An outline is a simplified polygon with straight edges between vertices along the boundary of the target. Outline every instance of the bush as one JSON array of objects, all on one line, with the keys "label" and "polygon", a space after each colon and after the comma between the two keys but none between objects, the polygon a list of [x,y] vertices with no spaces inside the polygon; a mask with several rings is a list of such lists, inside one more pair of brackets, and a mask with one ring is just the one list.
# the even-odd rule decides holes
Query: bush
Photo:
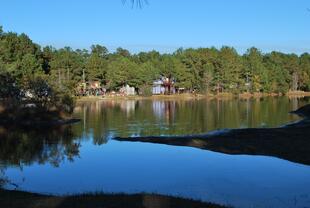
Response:
[{"label": "bush", "polygon": [[0,97],[2,100],[7,99],[19,99],[21,95],[21,91],[16,79],[7,72],[4,72],[0,73]]},{"label": "bush", "polygon": [[32,78],[25,78],[18,84],[17,80],[7,74],[0,74],[0,97],[2,101],[2,109],[0,115],[4,120],[11,121],[27,120],[31,119],[40,120],[59,119],[70,116],[73,112],[75,101],[68,90],[65,88],[61,89],[55,86],[52,86],[44,75],[37,76]]},{"label": "bush", "polygon": [[140,88],[139,93],[140,95],[145,96],[152,96],[152,87],[148,86],[144,86]]}]

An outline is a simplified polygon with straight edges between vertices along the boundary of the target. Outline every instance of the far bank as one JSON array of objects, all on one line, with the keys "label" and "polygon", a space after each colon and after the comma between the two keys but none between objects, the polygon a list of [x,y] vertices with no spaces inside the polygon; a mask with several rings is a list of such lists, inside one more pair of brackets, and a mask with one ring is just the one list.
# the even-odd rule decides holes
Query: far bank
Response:
[{"label": "far bank", "polygon": [[190,93],[177,94],[167,95],[157,95],[145,96],[135,95],[131,96],[121,95],[116,95],[96,96],[78,96],[77,99],[78,102],[88,101],[105,100],[172,100],[170,99],[175,100],[198,99],[231,99],[235,98],[246,99],[254,98],[273,97],[281,97],[286,96],[290,98],[299,98],[310,97],[310,92],[297,91],[295,92],[289,92],[285,94],[279,93],[248,93],[236,94],[230,93],[208,94],[204,94],[196,93],[198,94]]}]

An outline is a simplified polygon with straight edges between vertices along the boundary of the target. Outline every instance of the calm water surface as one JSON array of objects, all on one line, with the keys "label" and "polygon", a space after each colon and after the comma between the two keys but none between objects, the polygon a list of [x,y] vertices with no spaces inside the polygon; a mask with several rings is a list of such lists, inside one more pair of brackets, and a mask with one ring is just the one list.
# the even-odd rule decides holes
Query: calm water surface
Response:
[{"label": "calm water surface", "polygon": [[291,162],[273,157],[244,155],[229,155],[187,147],[179,147],[156,144],[120,142],[111,139],[117,136],[125,137],[129,136],[176,135],[201,134],[220,129],[231,128],[266,127],[275,127],[299,120],[296,116],[287,113],[309,103],[309,99],[267,98],[259,100],[230,100],[222,101],[190,100],[186,101],[112,100],[79,103],[75,110],[75,117],[81,118],[82,122],[66,127],[40,132],[36,131],[8,130],[1,128],[0,153],[0,177],[7,179],[6,188],[13,189],[17,185],[18,189],[35,192],[59,194],[89,192],[95,191],[136,193],[141,192],[159,193],[198,199],[223,204],[227,204],[237,207],[310,207],[310,166]]}]

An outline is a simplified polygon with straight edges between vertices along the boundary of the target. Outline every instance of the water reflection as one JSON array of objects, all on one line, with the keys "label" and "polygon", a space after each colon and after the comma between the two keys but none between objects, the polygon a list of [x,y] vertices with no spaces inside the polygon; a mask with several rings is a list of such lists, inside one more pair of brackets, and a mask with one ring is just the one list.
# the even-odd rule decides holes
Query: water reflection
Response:
[{"label": "water reflection", "polygon": [[63,126],[58,128],[38,130],[12,129],[0,127],[0,160],[2,165],[21,166],[36,163],[42,164],[49,163],[57,167],[64,160],[73,161],[75,157],[79,157],[79,149],[81,145],[81,141],[89,140],[98,145],[106,144],[110,138],[116,137],[141,136],[184,135],[205,133],[216,129],[258,127],[274,127],[300,119],[299,117],[287,113],[306,104],[309,99],[300,99],[294,98],[290,99],[283,97],[284,98],[272,99],[268,98],[262,99],[230,100],[215,100],[211,101],[201,100],[118,100],[108,100],[92,102],[85,102],[79,103],[75,110],[75,117],[81,118],[82,121],[71,126]]},{"label": "water reflection", "polygon": [[160,121],[168,125],[172,125],[175,121],[176,102],[177,101],[153,101],[152,104],[153,109],[153,113],[157,118]]},{"label": "water reflection", "polygon": [[[297,140],[292,141],[287,138],[284,142],[278,141],[269,146],[275,149],[268,149],[264,144],[238,139],[230,140],[225,137],[225,145],[219,144],[220,140],[215,139],[207,145],[213,145],[213,149],[209,147],[204,149],[227,153],[223,154],[198,149],[143,143],[117,142],[109,139],[115,137],[177,135],[202,134],[216,129],[258,127],[276,127],[301,118],[287,113],[309,102],[309,99],[289,99],[284,97],[271,99],[229,100],[156,100],[105,100],[93,102],[80,102],[75,110],[75,117],[83,119],[80,123],[55,129],[46,129],[39,131],[0,128],[0,185],[8,184],[7,188],[18,188],[25,190],[43,193],[53,193],[57,194],[93,191],[120,192],[130,193],[143,192],[167,194],[193,198],[219,203],[230,204],[240,207],[249,207],[253,205],[260,205],[264,207],[293,207],[296,196],[301,207],[309,205],[309,197],[302,198],[303,194],[309,193],[309,178],[310,170],[308,165],[301,165],[296,163],[310,164],[291,153],[301,150],[306,158],[309,144],[300,145]],[[248,155],[259,154],[276,156],[296,162],[292,163],[269,157],[255,157]],[[282,206],[277,198],[287,202],[288,206]],[[247,154],[247,156],[236,156],[227,154]],[[146,198],[143,203],[147,205],[150,200]],[[160,205],[170,204],[164,201]],[[219,145],[222,150],[216,149]]]},{"label": "water reflection", "polygon": [[304,126],[285,128],[279,128],[239,129],[231,130],[224,132],[215,132],[212,134],[203,135],[183,136],[140,137],[120,138],[113,138],[118,141],[135,142],[140,142],[178,146],[192,147],[207,150],[234,155],[260,155],[277,157],[283,159],[302,164],[310,165],[310,144],[309,140],[310,136],[310,131],[309,124]]},{"label": "water reflection", "polygon": [[49,163],[56,167],[58,167],[61,162],[66,159],[73,162],[75,157],[79,157],[79,149],[80,145],[79,141],[73,140],[74,136],[71,126],[60,127],[62,128],[52,129],[47,129],[41,132],[39,131],[33,131],[13,130],[1,128],[0,139],[0,160],[2,165],[7,165],[21,167],[29,165],[36,163],[42,164]]},{"label": "water reflection", "polygon": [[209,101],[203,100],[107,100],[92,102],[83,102],[79,104],[75,111],[77,117],[83,118],[83,122],[75,128],[75,131],[81,131],[93,137],[96,144],[102,144],[106,142],[108,138],[115,136],[126,137],[135,135],[140,136],[180,135],[199,134],[208,132],[214,130],[228,128],[270,127],[276,127],[299,119],[297,116],[287,113],[307,103],[307,99],[289,99],[284,97],[282,98],[268,98],[237,100],[213,100]]},{"label": "water reflection", "polygon": [[9,178],[5,174],[6,168],[11,167],[17,168],[22,171],[24,167],[30,166],[34,164],[38,164],[42,165],[49,164],[55,167],[59,167],[61,163],[65,161],[74,162],[74,159],[79,157],[79,150],[81,146],[80,141],[75,139],[76,137],[73,132],[71,126],[64,126],[62,127],[49,129],[45,129],[41,131],[36,130],[16,129],[8,129],[0,126],[0,187],[8,184],[17,187],[15,183],[11,182]]}]

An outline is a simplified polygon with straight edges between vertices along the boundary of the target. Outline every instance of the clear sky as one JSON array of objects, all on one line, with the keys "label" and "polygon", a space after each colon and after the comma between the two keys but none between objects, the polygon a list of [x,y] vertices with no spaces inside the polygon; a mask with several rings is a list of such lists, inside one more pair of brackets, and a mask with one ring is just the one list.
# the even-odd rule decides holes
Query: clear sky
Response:
[{"label": "clear sky", "polygon": [[0,0],[0,23],[6,31],[23,32],[29,35],[34,42],[44,45],[52,45],[57,48],[65,46],[70,46],[74,48],[84,48],[88,49],[91,44],[101,44],[107,46],[112,51],[119,46],[126,48],[133,52],[145,51],[155,49],[161,52],[170,52],[180,47],[208,47],[212,46],[219,47],[223,45],[234,46],[241,54],[248,47],[255,46],[266,52],[274,50],[299,53],[310,52],[310,11],[306,10],[310,7],[310,0],[148,0],[150,4],[140,9],[131,9],[130,5],[123,5],[121,0]]}]

